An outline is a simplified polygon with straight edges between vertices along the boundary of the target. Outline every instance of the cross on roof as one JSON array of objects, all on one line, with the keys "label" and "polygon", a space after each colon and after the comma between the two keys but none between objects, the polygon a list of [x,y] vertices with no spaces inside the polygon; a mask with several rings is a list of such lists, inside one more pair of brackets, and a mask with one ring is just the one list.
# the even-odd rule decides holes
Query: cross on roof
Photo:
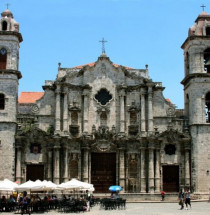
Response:
[{"label": "cross on roof", "polygon": [[7,8],[8,10],[10,5],[9,3],[8,3],[6,4]]},{"label": "cross on roof", "polygon": [[105,54],[105,42],[108,42],[104,40],[104,39],[103,37],[101,41],[98,41],[102,43],[102,54]]},{"label": "cross on roof", "polygon": [[204,12],[204,8],[207,6],[203,5],[201,6],[199,6],[203,8],[203,10]]}]

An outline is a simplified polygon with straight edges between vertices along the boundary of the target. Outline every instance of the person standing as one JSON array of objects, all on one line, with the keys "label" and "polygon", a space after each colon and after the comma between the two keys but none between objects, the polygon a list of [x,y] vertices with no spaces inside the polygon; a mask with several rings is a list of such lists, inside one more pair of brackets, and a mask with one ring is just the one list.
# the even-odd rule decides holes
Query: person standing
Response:
[{"label": "person standing", "polygon": [[180,210],[184,209],[184,193],[182,189],[180,189],[179,196],[178,195],[179,201],[179,205],[181,206]]},{"label": "person standing", "polygon": [[190,189],[188,188],[185,193],[185,200],[186,210],[190,209],[188,208],[188,204],[189,205],[191,209],[190,193]]},{"label": "person standing", "polygon": [[163,189],[161,192],[161,201],[164,201],[165,197],[165,191]]}]

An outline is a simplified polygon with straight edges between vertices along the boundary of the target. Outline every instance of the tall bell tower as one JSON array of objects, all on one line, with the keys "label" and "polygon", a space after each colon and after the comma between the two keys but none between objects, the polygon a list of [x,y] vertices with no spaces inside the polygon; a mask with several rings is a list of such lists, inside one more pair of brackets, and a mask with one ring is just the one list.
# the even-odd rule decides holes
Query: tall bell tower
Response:
[{"label": "tall bell tower", "polygon": [[189,128],[191,136],[191,186],[195,193],[205,193],[209,192],[210,184],[210,15],[203,11],[197,18],[193,26],[189,29],[188,36],[182,46],[184,53],[185,76],[181,83],[184,85],[184,92],[185,108],[184,106],[185,115],[189,121]]},{"label": "tall bell tower", "polygon": [[21,78],[21,74],[18,70],[19,64],[19,45],[22,41],[22,37],[19,31],[19,24],[14,20],[13,15],[8,9],[1,13],[0,26],[0,156],[1,160],[0,171],[0,180],[6,178],[14,181],[15,175],[15,138],[17,118],[17,105],[18,91],[19,79]]}]

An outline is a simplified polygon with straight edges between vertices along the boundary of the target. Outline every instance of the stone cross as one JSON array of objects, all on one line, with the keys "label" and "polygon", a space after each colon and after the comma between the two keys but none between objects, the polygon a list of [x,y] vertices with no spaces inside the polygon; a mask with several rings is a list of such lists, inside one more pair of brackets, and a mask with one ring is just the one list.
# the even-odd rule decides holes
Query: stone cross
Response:
[{"label": "stone cross", "polygon": [[105,54],[105,42],[108,42],[104,40],[104,39],[103,37],[101,41],[98,41],[102,43],[102,54]]},{"label": "stone cross", "polygon": [[9,3],[8,3],[6,4],[7,8],[8,10],[10,5]]},{"label": "stone cross", "polygon": [[207,6],[203,5],[201,6],[199,6],[203,8],[203,10],[204,12],[204,8]]}]

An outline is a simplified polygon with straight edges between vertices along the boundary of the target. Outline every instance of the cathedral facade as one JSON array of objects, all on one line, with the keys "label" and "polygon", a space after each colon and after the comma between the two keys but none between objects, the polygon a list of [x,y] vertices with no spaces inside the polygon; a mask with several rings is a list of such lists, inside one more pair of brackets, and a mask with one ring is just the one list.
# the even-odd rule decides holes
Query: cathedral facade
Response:
[{"label": "cathedral facade", "polygon": [[136,69],[116,64],[111,61],[104,50],[95,62],[71,68],[63,68],[59,62],[56,80],[46,81],[43,87],[44,92],[22,92],[17,100],[18,84],[21,74],[18,70],[19,56],[19,45],[23,38],[19,32],[19,24],[15,21],[11,12],[7,10],[2,13],[0,24],[0,157],[5,161],[5,165],[0,165],[0,179],[7,178],[21,182],[29,180],[46,179],[58,184],[74,178],[93,184],[97,192],[107,192],[110,185],[117,184],[121,185],[125,193],[159,193],[162,189],[168,192],[178,192],[180,188],[190,187],[194,193],[208,192],[210,185],[210,123],[210,101],[210,42],[210,16],[204,12],[198,16],[194,26],[190,28],[188,37],[182,46],[185,57],[185,76],[183,80],[185,105],[184,110],[176,109],[174,104],[163,96],[164,87],[161,82],[154,82],[149,76],[148,64],[144,69]]}]

